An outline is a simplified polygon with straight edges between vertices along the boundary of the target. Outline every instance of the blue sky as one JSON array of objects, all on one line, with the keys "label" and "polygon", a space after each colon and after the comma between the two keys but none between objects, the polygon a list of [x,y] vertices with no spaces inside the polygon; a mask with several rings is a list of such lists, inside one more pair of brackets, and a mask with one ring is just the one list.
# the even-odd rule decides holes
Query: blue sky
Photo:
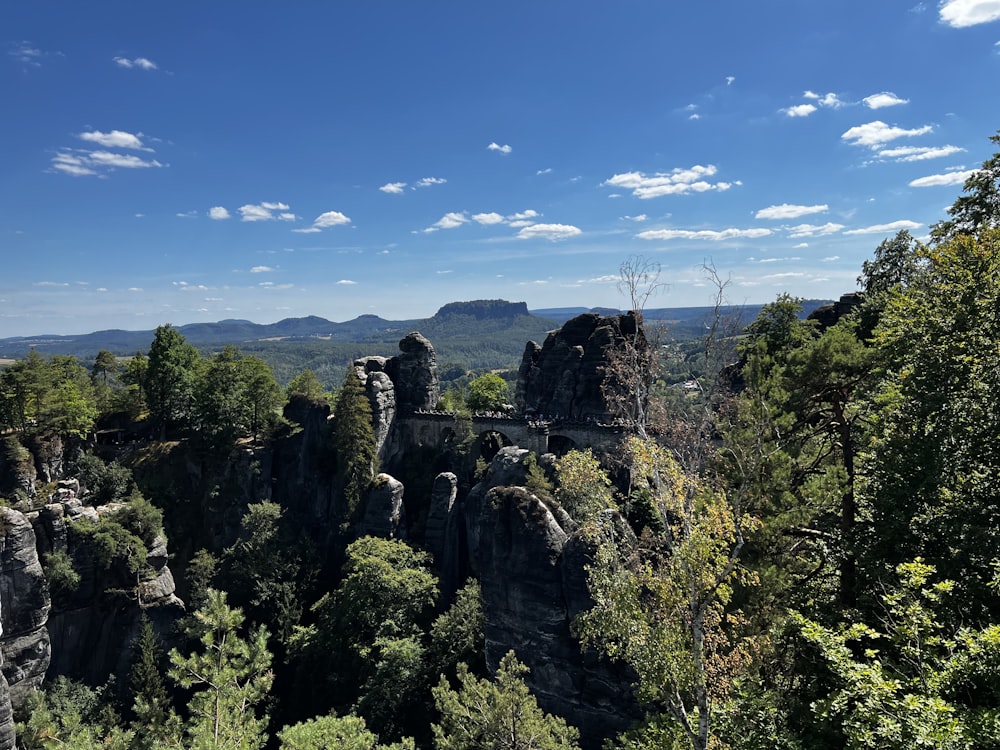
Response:
[{"label": "blue sky", "polygon": [[1000,128],[1000,0],[806,2],[777,0],[683,3],[660,0],[459,2],[57,2],[33,0],[0,7],[0,255],[0,336],[69,333],[239,318],[262,322],[313,314],[340,321],[370,312],[391,319],[427,317],[445,302],[493,297],[527,302],[529,307],[625,305],[614,284],[621,261],[639,253],[661,264],[668,289],[653,306],[708,305],[711,293],[699,268],[708,260],[728,279],[731,302],[767,302],[783,291],[805,297],[834,297],[853,289],[862,261],[900,227],[922,237],[958,195],[965,176],[993,152],[988,138]]}]

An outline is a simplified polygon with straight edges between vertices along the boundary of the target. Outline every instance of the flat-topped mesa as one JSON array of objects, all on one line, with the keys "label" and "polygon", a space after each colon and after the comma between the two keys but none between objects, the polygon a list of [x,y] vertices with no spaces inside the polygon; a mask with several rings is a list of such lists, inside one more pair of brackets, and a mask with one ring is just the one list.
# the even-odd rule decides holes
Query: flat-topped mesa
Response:
[{"label": "flat-topped mesa", "polygon": [[479,300],[463,302],[452,302],[441,307],[433,317],[440,318],[454,316],[470,316],[477,319],[504,319],[530,315],[526,302],[510,302],[500,299],[495,300]]},{"label": "flat-topped mesa", "polygon": [[634,313],[606,316],[588,311],[568,321],[561,328],[549,333],[543,345],[531,341],[527,345],[519,368],[515,399],[516,406],[520,414],[538,413],[582,420],[593,417],[605,419],[613,414],[604,391],[611,352],[623,346],[627,338],[639,335],[637,340],[645,347],[640,324]]}]

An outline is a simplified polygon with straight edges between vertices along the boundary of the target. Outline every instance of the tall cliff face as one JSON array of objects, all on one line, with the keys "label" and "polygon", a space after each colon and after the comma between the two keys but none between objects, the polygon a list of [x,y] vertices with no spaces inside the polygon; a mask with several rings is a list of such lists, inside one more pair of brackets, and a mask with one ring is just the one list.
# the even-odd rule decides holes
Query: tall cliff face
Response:
[{"label": "tall cliff face", "polygon": [[632,312],[625,315],[605,316],[594,313],[585,313],[568,321],[559,329],[550,333],[541,347],[533,341],[527,344],[518,373],[515,400],[519,413],[536,413],[576,419],[584,419],[591,416],[605,418],[609,411],[602,389],[605,380],[609,352],[624,341],[624,337],[634,335],[637,329],[637,320]]},{"label": "tall cliff face", "polygon": [[0,508],[0,617],[3,633],[0,644],[3,660],[2,670],[8,684],[12,705],[17,706],[42,682],[49,667],[51,653],[49,636],[46,626],[51,605],[48,588],[36,548],[36,538],[31,524],[24,514],[9,508]]},{"label": "tall cliff face", "polygon": [[[0,750],[14,750],[16,739],[13,720],[13,712],[8,683],[2,671],[3,663],[2,653],[0,653]],[[0,639],[3,635],[2,626],[2,611],[0,611]]]},{"label": "tall cliff face", "polygon": [[[463,504],[469,562],[482,587],[487,666],[494,670],[502,657],[511,648],[530,669],[529,682],[542,708],[562,716],[580,729],[586,745],[593,746],[623,728],[638,714],[627,677],[592,655],[582,653],[579,641],[571,635],[572,618],[592,605],[587,588],[585,566],[591,561],[593,550],[581,536],[575,522],[558,506],[550,505],[524,488],[526,472],[523,462],[529,452],[515,447],[503,448],[493,460],[485,478],[473,488]],[[463,540],[451,536],[449,543],[460,544]]]}]

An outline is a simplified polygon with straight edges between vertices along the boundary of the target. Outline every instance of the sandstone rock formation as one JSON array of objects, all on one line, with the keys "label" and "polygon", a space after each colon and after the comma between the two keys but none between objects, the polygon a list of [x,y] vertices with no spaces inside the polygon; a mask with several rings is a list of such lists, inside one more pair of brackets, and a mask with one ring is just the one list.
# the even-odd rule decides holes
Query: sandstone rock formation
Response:
[{"label": "sandstone rock formation", "polygon": [[[594,738],[606,737],[623,728],[638,713],[628,685],[631,681],[592,654],[584,655],[570,628],[573,617],[591,605],[586,583],[585,567],[593,553],[567,514],[524,489],[526,450],[507,446],[493,460],[485,478],[473,488],[463,505],[469,562],[482,587],[484,610],[487,666],[494,670],[509,648],[531,669],[529,682],[543,709],[559,714],[581,729],[585,744],[594,745]],[[450,543],[461,542],[452,536]]]},{"label": "sandstone rock formation", "polygon": [[[16,739],[14,730],[12,705],[10,699],[9,687],[5,677],[2,672],[3,663],[2,654],[0,652],[0,750],[14,750]],[[3,636],[2,625],[2,611],[0,611],[0,640]]]},{"label": "sandstone rock formation", "polygon": [[359,529],[360,534],[392,539],[405,539],[406,535],[405,512],[403,504],[404,489],[402,483],[386,473],[379,473],[375,480],[373,488],[366,499],[365,513]]},{"label": "sandstone rock formation", "polygon": [[11,703],[16,707],[43,681],[50,662],[50,641],[46,625],[51,605],[48,588],[35,545],[35,534],[30,523],[24,514],[9,508],[0,508],[0,620],[3,632],[0,644],[3,660],[3,673],[9,686]]},{"label": "sandstone rock formation", "polygon": [[32,455],[20,442],[17,437],[10,435],[0,440],[0,496],[9,497],[15,497],[21,495],[27,498],[34,498],[36,493],[34,484],[37,477],[37,473]]},{"label": "sandstone rock formation", "polygon": [[606,375],[608,353],[616,346],[620,346],[625,337],[636,334],[637,322],[634,314],[604,316],[594,313],[585,313],[566,322],[560,329],[550,332],[542,346],[532,341],[527,344],[518,372],[515,401],[519,413],[534,413],[574,419],[598,418],[607,420],[610,411],[602,390]]},{"label": "sandstone rock formation", "polygon": [[859,292],[843,294],[836,302],[816,308],[808,315],[807,319],[817,321],[821,332],[834,325],[843,317],[858,307],[863,302],[863,294]]}]

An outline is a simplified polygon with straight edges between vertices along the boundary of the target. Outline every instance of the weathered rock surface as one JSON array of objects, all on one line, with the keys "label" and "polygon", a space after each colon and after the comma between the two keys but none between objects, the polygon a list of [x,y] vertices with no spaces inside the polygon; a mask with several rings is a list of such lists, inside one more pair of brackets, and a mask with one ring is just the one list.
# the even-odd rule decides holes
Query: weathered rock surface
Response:
[{"label": "weathered rock surface", "polygon": [[524,489],[526,450],[507,446],[496,455],[483,481],[471,490],[464,506],[470,563],[482,586],[487,666],[494,670],[505,653],[511,648],[530,669],[529,682],[543,709],[559,714],[580,728],[585,746],[600,745],[600,739],[624,728],[637,714],[627,678],[590,654],[582,655],[580,643],[570,633],[572,618],[591,605],[586,583],[585,567],[593,550],[578,536],[576,524],[565,514]]},{"label": "weathered rock surface", "polygon": [[[13,710],[10,698],[9,686],[2,671],[3,663],[2,653],[0,653],[0,750],[14,750],[16,739],[13,721]],[[2,624],[2,611],[0,611],[0,639],[3,635]]]},{"label": "weathered rock surface", "polygon": [[633,313],[613,316],[603,316],[596,313],[585,313],[568,321],[559,329],[550,333],[542,346],[532,341],[527,344],[519,369],[515,400],[519,413],[534,413],[576,419],[584,419],[589,417],[608,418],[609,410],[602,388],[605,380],[608,353],[627,336],[636,334],[637,320]]},{"label": "weathered rock surface", "polygon": [[37,477],[37,472],[32,455],[20,442],[15,436],[9,436],[0,441],[0,496],[12,498],[18,495],[22,495],[28,498],[34,498],[36,494],[34,483]]},{"label": "weathered rock surface", "polygon": [[124,505],[116,504],[98,507],[84,506],[79,499],[73,498],[61,503],[51,503],[32,516],[38,550],[67,552],[80,579],[74,591],[56,591],[46,625],[47,641],[51,641],[50,671],[54,674],[64,675],[93,684],[101,684],[110,673],[125,680],[131,663],[131,650],[126,646],[138,635],[141,615],[146,613],[166,644],[173,641],[172,624],[183,612],[183,603],[176,597],[173,575],[167,564],[169,556],[165,537],[159,534],[147,549],[146,567],[136,575],[119,566],[103,567],[99,565],[88,536],[73,532],[72,525],[84,520],[97,521],[104,516],[113,517]]},{"label": "weathered rock surface", "polygon": [[458,480],[453,472],[443,472],[437,475],[433,483],[424,537],[424,548],[432,554],[439,576],[443,600],[449,600],[463,582],[467,566],[465,562],[467,555],[462,517],[457,501]]},{"label": "weathered rock surface", "polygon": [[17,706],[43,681],[50,662],[50,643],[46,625],[51,607],[48,589],[35,545],[35,534],[27,518],[21,513],[9,508],[0,508],[0,611],[3,633],[0,644],[3,660],[2,670],[8,684],[12,705]]},{"label": "weathered rock surface", "polygon": [[417,331],[409,334],[399,342],[400,354],[388,360],[386,370],[396,385],[397,393],[397,408],[404,413],[419,409],[433,409],[440,399],[440,385],[438,375],[436,354],[431,342]]},{"label": "weathered rock surface", "polygon": [[386,473],[379,473],[375,480],[373,488],[367,497],[364,517],[360,526],[360,534],[385,538],[404,539],[406,535],[405,512],[403,501],[404,488],[401,482]]}]

